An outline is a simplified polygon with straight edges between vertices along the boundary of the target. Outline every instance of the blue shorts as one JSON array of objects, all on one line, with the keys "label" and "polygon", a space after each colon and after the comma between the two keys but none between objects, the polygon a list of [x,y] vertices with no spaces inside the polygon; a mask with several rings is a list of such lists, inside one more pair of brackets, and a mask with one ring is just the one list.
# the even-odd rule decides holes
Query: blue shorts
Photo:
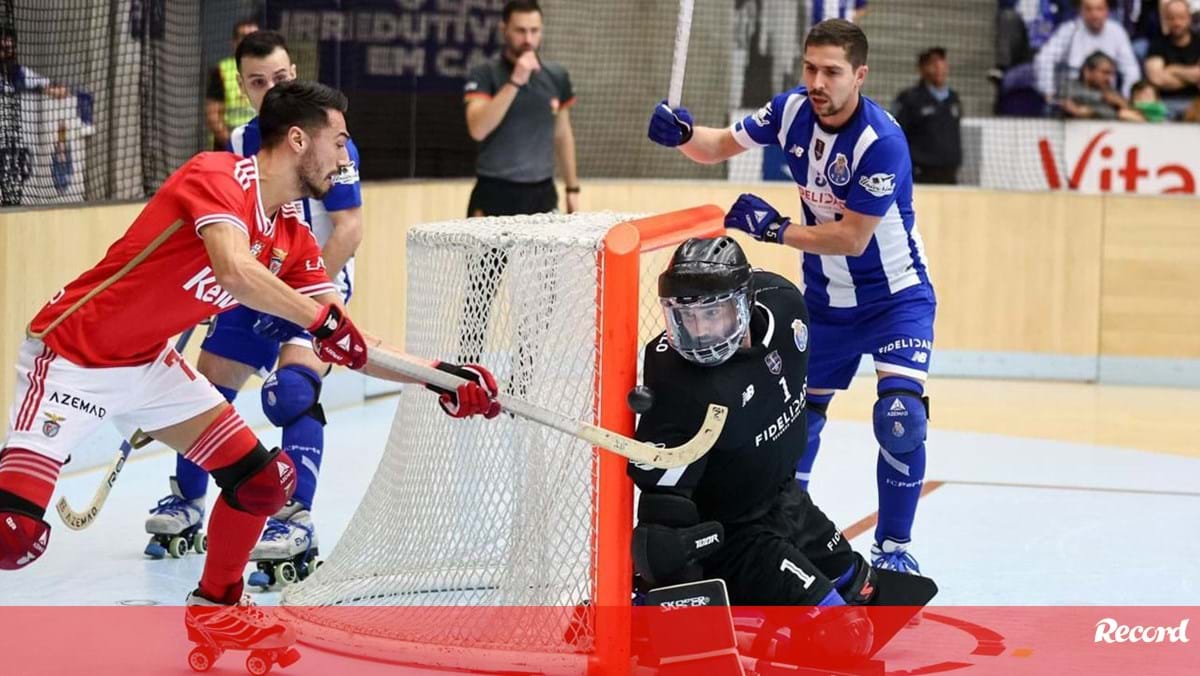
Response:
[{"label": "blue shorts", "polygon": [[[212,354],[253,367],[263,378],[273,370],[279,354],[281,343],[255,333],[252,328],[261,313],[241,305],[213,317],[201,349]],[[312,339],[310,334],[303,332],[287,343],[311,347]],[[345,304],[349,302],[351,292],[348,284],[340,284]]]},{"label": "blue shorts", "polygon": [[812,389],[846,389],[857,372],[862,355],[871,354],[875,362],[876,369],[921,381],[926,380],[933,347],[936,302],[924,294],[916,293],[907,294],[902,291],[900,296],[881,303],[855,308],[826,308],[810,306],[810,353],[808,387]]}]

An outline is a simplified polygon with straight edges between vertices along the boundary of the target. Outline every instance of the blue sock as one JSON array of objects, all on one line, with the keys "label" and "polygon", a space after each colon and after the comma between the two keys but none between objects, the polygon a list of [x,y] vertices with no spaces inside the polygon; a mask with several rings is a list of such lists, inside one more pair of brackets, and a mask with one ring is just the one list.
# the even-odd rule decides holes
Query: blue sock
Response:
[{"label": "blue sock", "polygon": [[[922,441],[916,448],[905,453],[887,453],[881,446],[877,466],[877,480],[879,503],[879,516],[875,534],[875,543],[882,543],[884,538],[903,543],[909,541],[919,498],[922,490],[926,467],[926,445]],[[879,380],[878,393],[905,391],[919,399],[923,394],[923,385],[916,381],[901,377],[886,377]]]},{"label": "blue sock", "polygon": [[[206,496],[209,475],[202,467],[186,459],[181,453],[176,456],[176,470],[175,475],[181,493],[184,499],[193,500]],[[221,393],[228,402],[232,403],[238,394],[236,389],[213,385]]]},{"label": "blue sock", "polygon": [[807,443],[805,451],[796,465],[796,478],[802,489],[807,491],[812,468],[820,446],[820,435],[826,421],[825,411],[834,394],[814,394],[808,393],[806,401]]},{"label": "blue sock", "polygon": [[285,426],[282,431],[282,447],[292,460],[298,472],[298,480],[293,499],[311,509],[317,483],[323,453],[324,439],[323,425],[319,421],[308,415],[302,415],[296,420]]}]

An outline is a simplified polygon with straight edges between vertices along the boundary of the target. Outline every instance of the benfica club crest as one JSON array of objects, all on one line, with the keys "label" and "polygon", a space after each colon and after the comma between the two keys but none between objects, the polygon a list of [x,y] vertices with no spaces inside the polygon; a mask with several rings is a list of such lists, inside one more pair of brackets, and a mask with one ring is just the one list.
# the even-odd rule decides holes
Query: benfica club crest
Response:
[{"label": "benfica club crest", "polygon": [[281,269],[288,252],[282,249],[273,247],[268,267],[272,273],[278,275]]},{"label": "benfica club crest", "polygon": [[65,417],[59,416],[49,412],[44,413],[47,419],[43,423],[42,430],[44,435],[50,438],[55,437],[59,432],[61,428],[60,423],[65,420]]},{"label": "benfica club crest", "polygon": [[765,363],[770,371],[773,375],[779,375],[782,370],[782,360],[779,354],[778,350],[772,350],[764,359]]}]

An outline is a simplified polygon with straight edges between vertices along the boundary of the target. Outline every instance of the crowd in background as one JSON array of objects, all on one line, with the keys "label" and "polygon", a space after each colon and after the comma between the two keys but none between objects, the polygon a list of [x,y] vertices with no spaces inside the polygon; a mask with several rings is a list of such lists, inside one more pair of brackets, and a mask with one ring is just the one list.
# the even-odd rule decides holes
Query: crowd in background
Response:
[{"label": "crowd in background", "polygon": [[996,113],[1000,115],[1033,116],[1156,122],[1171,120],[1200,121],[1200,31],[1200,3],[1195,0],[999,0],[996,36],[996,68],[992,75],[997,86]]}]

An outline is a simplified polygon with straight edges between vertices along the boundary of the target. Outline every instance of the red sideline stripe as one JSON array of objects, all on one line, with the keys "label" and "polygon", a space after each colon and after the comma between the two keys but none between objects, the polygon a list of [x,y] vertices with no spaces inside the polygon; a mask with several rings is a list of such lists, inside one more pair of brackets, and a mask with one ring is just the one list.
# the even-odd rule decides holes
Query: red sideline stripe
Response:
[{"label": "red sideline stripe", "polygon": [[30,386],[19,411],[15,430],[22,431],[28,431],[32,424],[34,415],[40,405],[41,398],[44,392],[44,382],[48,369],[48,365],[55,355],[49,346],[45,346],[42,353],[35,360],[34,370],[30,375]]}]

